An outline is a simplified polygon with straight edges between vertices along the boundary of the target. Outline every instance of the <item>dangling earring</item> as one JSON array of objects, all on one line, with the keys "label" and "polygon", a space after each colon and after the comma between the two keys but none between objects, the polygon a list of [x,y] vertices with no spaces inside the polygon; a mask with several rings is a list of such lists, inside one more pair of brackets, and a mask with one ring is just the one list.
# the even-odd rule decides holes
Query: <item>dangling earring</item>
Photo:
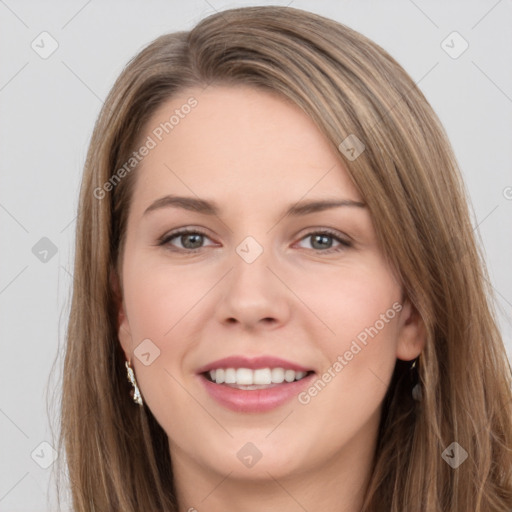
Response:
[{"label": "dangling earring", "polygon": [[125,366],[127,370],[127,379],[132,383],[133,388],[130,393],[135,403],[141,406],[144,404],[142,399],[141,394],[136,381],[134,372],[129,361],[125,361]]},{"label": "dangling earring", "polygon": [[419,355],[414,361],[410,368],[410,372],[412,391],[411,391],[413,399],[418,402],[422,401],[422,393],[421,386],[419,380],[419,374],[418,370],[419,362]]}]

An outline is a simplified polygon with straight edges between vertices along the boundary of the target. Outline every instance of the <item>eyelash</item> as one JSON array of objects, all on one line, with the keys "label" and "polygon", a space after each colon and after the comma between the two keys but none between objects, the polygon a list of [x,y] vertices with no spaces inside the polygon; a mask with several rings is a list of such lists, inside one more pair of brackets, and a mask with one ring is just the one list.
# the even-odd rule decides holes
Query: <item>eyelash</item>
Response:
[{"label": "eyelash", "polygon": [[[205,247],[193,249],[181,249],[170,245],[170,241],[182,235],[193,234],[197,234],[209,238],[207,234],[199,229],[195,229],[193,230],[185,228],[161,237],[156,245],[161,246],[169,245],[172,251],[186,253],[196,253]],[[339,237],[337,231],[326,228],[319,231],[312,231],[304,235],[301,239],[302,240],[313,235],[326,235],[338,241],[341,245],[336,248],[330,248],[325,250],[317,249],[310,249],[314,252],[327,254],[340,252],[348,248],[352,247],[352,243]]]}]

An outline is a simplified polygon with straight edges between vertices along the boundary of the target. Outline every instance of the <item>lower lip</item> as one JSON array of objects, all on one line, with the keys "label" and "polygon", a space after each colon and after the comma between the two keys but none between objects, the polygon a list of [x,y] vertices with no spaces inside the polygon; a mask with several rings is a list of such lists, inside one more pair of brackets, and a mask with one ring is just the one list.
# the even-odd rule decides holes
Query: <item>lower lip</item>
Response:
[{"label": "lower lip", "polygon": [[270,388],[255,390],[243,390],[234,388],[224,385],[215,383],[209,380],[202,374],[198,375],[206,390],[212,398],[216,400],[219,404],[231,410],[238,412],[251,412],[256,413],[265,412],[276,408],[282,405],[298,395],[304,388],[308,386],[315,374],[311,374],[298,381],[288,383],[278,384]]}]

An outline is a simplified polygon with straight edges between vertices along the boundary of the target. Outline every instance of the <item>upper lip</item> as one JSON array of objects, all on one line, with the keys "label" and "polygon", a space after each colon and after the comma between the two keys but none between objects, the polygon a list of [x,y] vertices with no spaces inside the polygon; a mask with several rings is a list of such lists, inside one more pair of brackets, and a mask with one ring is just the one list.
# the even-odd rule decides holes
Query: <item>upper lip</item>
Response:
[{"label": "upper lip", "polygon": [[280,368],[293,370],[307,372],[312,370],[294,362],[288,361],[278,357],[270,356],[259,356],[251,358],[240,355],[235,355],[213,361],[203,366],[197,370],[197,373],[204,373],[214,369],[225,368],[246,368],[250,369],[267,368]]}]

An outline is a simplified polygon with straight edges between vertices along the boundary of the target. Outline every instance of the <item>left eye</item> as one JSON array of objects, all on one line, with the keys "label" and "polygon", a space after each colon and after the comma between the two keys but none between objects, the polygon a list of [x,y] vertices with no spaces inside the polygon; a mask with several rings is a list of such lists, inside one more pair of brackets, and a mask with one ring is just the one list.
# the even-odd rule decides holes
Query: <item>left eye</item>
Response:
[{"label": "left eye", "polygon": [[[336,234],[329,231],[321,231],[319,232],[312,232],[304,236],[301,240],[304,240],[309,238],[312,240],[313,250],[324,252],[335,252],[340,251],[347,248],[351,246],[350,242],[340,237]],[[336,240],[339,244],[337,248],[332,248],[332,242],[329,242],[329,240]]]},{"label": "left eye", "polygon": [[[182,230],[163,237],[157,244],[161,246],[168,245],[173,246],[173,250],[193,252],[203,248],[202,243],[205,239],[209,239],[206,233],[196,230]],[[313,250],[326,253],[341,251],[351,246],[350,242],[342,238],[335,233],[324,230],[310,233],[301,238],[301,242],[309,238],[312,240]],[[179,239],[182,246],[176,248],[171,242],[175,239]],[[338,247],[332,248],[332,240],[338,241]]]}]

